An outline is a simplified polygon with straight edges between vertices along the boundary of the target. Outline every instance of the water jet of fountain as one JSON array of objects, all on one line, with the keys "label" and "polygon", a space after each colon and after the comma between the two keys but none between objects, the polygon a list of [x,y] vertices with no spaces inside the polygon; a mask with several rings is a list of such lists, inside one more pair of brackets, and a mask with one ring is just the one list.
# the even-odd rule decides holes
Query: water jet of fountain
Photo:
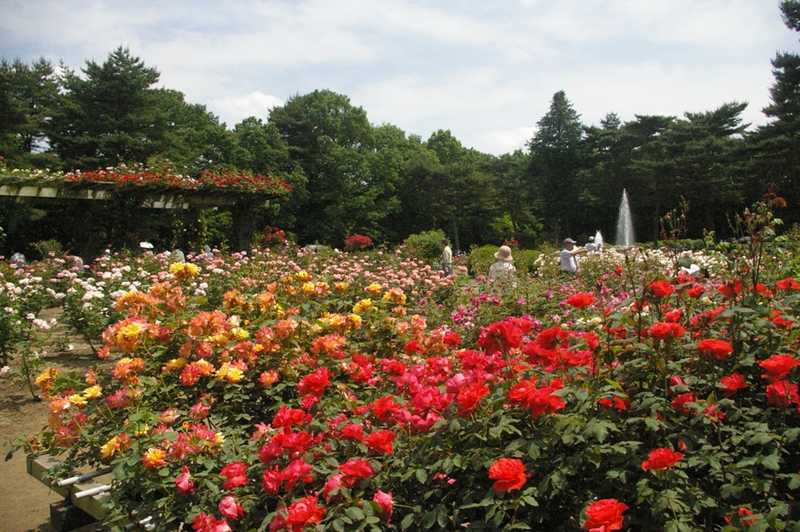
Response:
[{"label": "water jet of fountain", "polygon": [[633,245],[635,241],[633,222],[630,208],[628,195],[626,189],[623,189],[622,196],[618,212],[618,217],[616,231],[616,245],[621,246],[628,247]]}]

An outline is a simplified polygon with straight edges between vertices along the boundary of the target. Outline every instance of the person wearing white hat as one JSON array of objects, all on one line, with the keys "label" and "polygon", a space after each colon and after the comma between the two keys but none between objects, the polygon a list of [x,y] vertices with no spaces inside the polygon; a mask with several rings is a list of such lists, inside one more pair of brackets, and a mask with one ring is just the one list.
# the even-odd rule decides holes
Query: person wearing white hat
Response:
[{"label": "person wearing white hat", "polygon": [[488,275],[490,280],[494,281],[500,278],[511,278],[515,277],[516,269],[513,264],[513,260],[511,248],[503,244],[493,256],[498,260],[490,266]]},{"label": "person wearing white hat", "polygon": [[560,267],[561,271],[570,275],[576,275],[578,269],[576,255],[582,254],[585,250],[582,250],[575,248],[576,241],[570,238],[567,238],[563,240],[564,245],[560,253]]}]

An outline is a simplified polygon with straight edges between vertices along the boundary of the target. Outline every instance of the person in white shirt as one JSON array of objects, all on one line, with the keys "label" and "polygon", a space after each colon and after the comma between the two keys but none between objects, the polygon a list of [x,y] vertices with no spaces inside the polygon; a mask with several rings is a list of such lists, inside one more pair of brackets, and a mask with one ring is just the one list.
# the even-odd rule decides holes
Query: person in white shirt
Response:
[{"label": "person in white shirt", "polygon": [[493,256],[498,260],[490,266],[488,274],[490,280],[493,281],[504,278],[513,280],[515,278],[516,270],[513,264],[513,260],[511,248],[503,244]]},{"label": "person in white shirt", "polygon": [[446,241],[444,249],[441,256],[442,266],[445,275],[449,276],[453,274],[453,259],[452,250],[450,246],[449,241]]},{"label": "person in white shirt", "polygon": [[564,246],[560,253],[560,267],[561,271],[571,275],[576,275],[578,269],[576,256],[585,252],[582,250],[575,248],[576,241],[570,238],[567,238],[563,240]]}]

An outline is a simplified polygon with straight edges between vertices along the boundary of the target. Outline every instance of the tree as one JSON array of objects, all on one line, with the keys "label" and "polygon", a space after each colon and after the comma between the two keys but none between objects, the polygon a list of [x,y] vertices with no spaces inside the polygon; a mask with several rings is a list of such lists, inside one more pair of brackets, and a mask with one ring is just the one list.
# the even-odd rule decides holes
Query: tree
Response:
[{"label": "tree", "polygon": [[337,242],[371,218],[372,205],[363,201],[362,192],[371,185],[370,168],[367,157],[373,145],[372,129],[362,108],[353,106],[346,96],[327,90],[318,90],[305,95],[291,97],[285,105],[273,109],[270,114],[269,123],[274,125],[288,145],[291,158],[300,166],[308,180],[305,186],[296,186],[292,198],[292,210],[297,220],[297,230],[302,240],[313,241]]},{"label": "tree", "polygon": [[103,64],[87,61],[82,77],[65,68],[62,82],[66,93],[59,111],[54,114],[49,136],[53,148],[60,156],[67,167],[92,168],[107,166],[123,162],[145,162],[147,158],[156,153],[165,133],[165,121],[160,114],[161,108],[157,104],[158,94],[150,88],[160,79],[156,69],[145,66],[142,60],[132,55],[128,49],[120,47],[111,53]]},{"label": "tree", "polygon": [[0,152],[6,156],[11,164],[19,165],[52,163],[52,159],[42,154],[48,145],[46,131],[53,112],[59,101],[59,87],[58,78],[51,63],[42,58],[29,65],[17,60],[12,63],[3,60],[0,64]]},{"label": "tree", "polygon": [[540,221],[536,215],[529,180],[530,157],[520,149],[512,153],[499,156],[492,161],[491,167],[494,180],[491,187],[497,191],[496,195],[499,207],[502,209],[503,217],[508,217],[514,235],[498,235],[506,238],[512,236],[518,240],[524,245],[531,246],[538,240],[540,228]]},{"label": "tree", "polygon": [[248,117],[234,127],[233,133],[235,142],[234,161],[237,167],[249,169],[259,174],[272,174],[278,172],[286,172],[291,171],[292,167],[289,150],[289,146],[274,123],[264,123],[261,119],[254,117]]},{"label": "tree", "polygon": [[668,117],[646,117],[652,129],[646,141],[637,148],[629,168],[634,183],[629,188],[639,222],[646,222],[645,229],[638,232],[655,240],[659,239],[659,220],[661,216],[678,205],[683,196],[689,200],[692,215],[689,219],[691,235],[700,236],[704,228],[719,231],[727,230],[727,211],[741,203],[742,165],[742,135],[747,126],[741,122],[741,114],[746,107],[745,103],[732,102],[723,105],[713,111],[701,113],[686,113],[683,119]]},{"label": "tree", "polygon": [[537,123],[537,131],[529,144],[532,161],[532,172],[535,194],[542,199],[540,207],[545,223],[558,238],[562,234],[570,234],[577,218],[582,215],[576,209],[577,194],[575,188],[575,177],[580,164],[580,147],[582,132],[580,117],[571,104],[563,91],[558,91],[553,96],[549,111]]},{"label": "tree", "polygon": [[235,139],[233,133],[227,130],[215,115],[207,110],[204,105],[187,103],[181,91],[166,89],[153,89],[148,97],[154,107],[153,114],[155,134],[149,139],[154,153],[148,159],[148,164],[155,165],[164,163],[183,173],[194,174],[211,167],[234,164]]},{"label": "tree", "polygon": [[[753,161],[748,188],[751,201],[764,194],[773,183],[780,194],[786,197],[790,206],[795,208],[788,214],[787,221],[800,222],[797,208],[800,204],[800,54],[789,52],[778,52],[772,62],[775,81],[770,90],[771,103],[762,110],[773,121],[759,129],[751,139],[751,150]],[[795,31],[800,32],[800,0],[785,0],[780,4],[786,26]]]}]

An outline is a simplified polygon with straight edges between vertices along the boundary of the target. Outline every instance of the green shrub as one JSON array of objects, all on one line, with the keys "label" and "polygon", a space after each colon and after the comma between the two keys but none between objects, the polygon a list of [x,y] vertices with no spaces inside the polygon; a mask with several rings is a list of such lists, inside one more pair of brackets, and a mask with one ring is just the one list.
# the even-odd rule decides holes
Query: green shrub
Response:
[{"label": "green shrub", "polygon": [[494,254],[497,250],[499,246],[491,245],[483,245],[485,246],[476,247],[471,250],[468,259],[468,264],[469,272],[474,275],[487,274],[490,266],[495,261]]},{"label": "green shrub", "polygon": [[404,240],[403,245],[407,253],[415,257],[423,259],[427,261],[435,261],[439,259],[442,253],[446,239],[444,232],[438,229],[435,229],[410,235]]},{"label": "green shrub", "polygon": [[514,257],[514,263],[519,273],[534,273],[536,269],[536,265],[535,263],[540,254],[538,251],[532,250],[517,250],[513,253]]},{"label": "green shrub", "polygon": [[[487,274],[490,266],[496,260],[494,256],[498,249],[498,246],[492,245],[485,245],[471,249],[468,259],[468,263],[469,271],[474,275]],[[535,261],[540,255],[539,251],[533,250],[515,249],[512,254],[514,259],[514,264],[518,273],[533,273],[536,269]]]}]

